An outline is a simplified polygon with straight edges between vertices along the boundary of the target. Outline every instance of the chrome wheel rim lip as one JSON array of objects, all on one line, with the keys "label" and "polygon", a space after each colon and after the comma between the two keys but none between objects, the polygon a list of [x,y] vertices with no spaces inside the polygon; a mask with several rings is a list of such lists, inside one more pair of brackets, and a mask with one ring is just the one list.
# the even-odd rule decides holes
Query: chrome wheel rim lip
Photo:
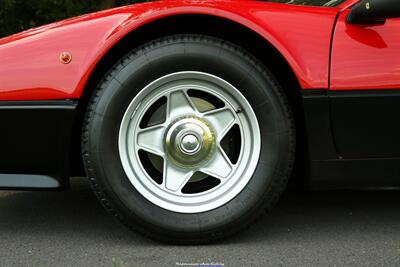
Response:
[{"label": "chrome wheel rim lip", "polygon": [[[244,189],[254,174],[259,159],[261,146],[261,137],[260,130],[256,116],[250,104],[240,91],[226,81],[216,76],[201,72],[178,72],[167,75],[156,80],[140,91],[130,104],[125,113],[120,126],[118,143],[120,159],[124,170],[131,183],[140,194],[155,205],[170,211],[182,213],[197,213],[209,211],[222,206],[230,201]],[[225,103],[227,110],[229,109],[235,117],[235,121],[239,126],[241,134],[241,151],[237,163],[232,165],[232,171],[219,185],[205,192],[193,194],[184,194],[180,192],[174,192],[162,187],[151,178],[143,166],[138,153],[137,136],[140,122],[146,112],[156,101],[162,97],[180,90],[186,91],[190,89],[204,91],[217,97]],[[195,110],[192,114],[185,115],[203,118],[204,114]],[[216,136],[216,151],[223,150],[219,143],[222,138]],[[175,118],[167,118],[165,125],[171,124]],[[161,152],[164,161],[168,160],[166,153]],[[203,171],[202,166],[196,166],[196,171]],[[215,155],[209,161],[215,160]],[[175,107],[167,107],[168,110]]]}]

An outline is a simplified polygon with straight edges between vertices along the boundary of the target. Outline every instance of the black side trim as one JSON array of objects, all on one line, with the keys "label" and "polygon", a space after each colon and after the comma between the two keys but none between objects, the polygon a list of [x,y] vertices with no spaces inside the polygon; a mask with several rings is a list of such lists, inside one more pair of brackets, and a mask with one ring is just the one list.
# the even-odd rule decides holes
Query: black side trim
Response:
[{"label": "black side trim", "polygon": [[400,90],[350,91],[341,91],[327,92],[322,90],[312,91],[303,91],[303,101],[304,105],[310,155],[310,159],[314,160],[367,158],[395,158],[400,157]]},{"label": "black side trim", "polygon": [[303,98],[309,150],[310,168],[309,182],[311,186],[326,188],[344,188],[349,187],[353,188],[368,187],[400,186],[400,90],[348,91],[337,91],[314,90],[310,91],[303,91]]},{"label": "black side trim", "polygon": [[27,108],[34,109],[70,109],[75,110],[78,104],[78,102],[77,101],[69,100],[51,100],[47,101],[0,101],[0,109],[23,109]]},{"label": "black side trim", "polygon": [[311,176],[310,187],[314,189],[360,189],[392,187],[400,187],[400,158],[385,158],[383,159],[365,159],[343,160],[313,161],[311,162],[310,175]]},{"label": "black side trim", "polygon": [[326,93],[326,90],[308,90],[302,92],[307,136],[309,156],[310,160],[316,160],[337,159],[338,157],[335,147],[331,129],[329,97]]},{"label": "black side trim", "polygon": [[338,152],[344,158],[393,158],[400,157],[400,90],[384,90],[380,91],[329,92],[331,104],[331,113],[333,134]]},{"label": "black side trim", "polygon": [[67,186],[69,178],[69,159],[72,131],[76,114],[77,102],[75,101],[63,100],[59,101],[0,101],[0,122],[2,126],[0,133],[0,188],[61,188]]}]

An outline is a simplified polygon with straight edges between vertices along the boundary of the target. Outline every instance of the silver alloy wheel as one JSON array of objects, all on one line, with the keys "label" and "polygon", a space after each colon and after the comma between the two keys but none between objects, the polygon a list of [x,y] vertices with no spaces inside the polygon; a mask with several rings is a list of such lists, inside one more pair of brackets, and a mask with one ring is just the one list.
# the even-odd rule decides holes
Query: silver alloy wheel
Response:
[{"label": "silver alloy wheel", "polygon": [[[201,72],[179,72],[162,77],[145,87],[132,101],[125,113],[120,127],[119,138],[119,153],[124,170],[133,185],[140,194],[155,205],[168,210],[181,213],[196,213],[208,211],[219,207],[230,201],[244,189],[253,175],[259,160],[261,144],[260,130],[256,116],[251,106],[241,92],[226,81],[213,75]],[[240,151],[237,161],[233,164],[220,143],[235,124],[240,128]],[[198,172],[219,179],[218,185],[210,189],[190,194],[181,191]],[[189,95],[190,90],[202,92],[213,96],[223,102],[223,106],[202,113]],[[143,151],[157,156],[163,159],[162,182],[156,183],[147,170],[139,151]],[[141,123],[153,105],[162,98],[166,98],[166,115],[164,121],[158,124],[147,127],[142,127]]]}]

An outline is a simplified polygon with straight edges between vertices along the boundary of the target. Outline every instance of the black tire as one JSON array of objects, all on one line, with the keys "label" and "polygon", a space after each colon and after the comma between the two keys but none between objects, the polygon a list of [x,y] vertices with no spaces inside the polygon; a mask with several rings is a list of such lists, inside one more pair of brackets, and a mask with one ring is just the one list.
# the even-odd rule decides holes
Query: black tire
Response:
[{"label": "black tire", "polygon": [[[239,47],[225,41],[212,37],[196,35],[175,35],[156,40],[134,50],[124,57],[110,70],[94,92],[88,107],[83,127],[82,148],[84,162],[93,190],[105,208],[127,226],[151,238],[165,242],[182,244],[211,242],[228,237],[246,228],[264,213],[274,206],[286,186],[293,167],[295,148],[295,131],[290,107],[282,90],[268,70],[254,57]],[[222,78],[236,87],[247,99],[255,111],[260,127],[262,140],[260,158],[255,173],[245,189],[232,200],[223,206],[210,211],[194,214],[177,213],[160,208],[143,197],[129,181],[121,164],[118,149],[119,126],[125,111],[132,100],[142,88],[158,78],[171,73],[190,70],[206,72]]]}]

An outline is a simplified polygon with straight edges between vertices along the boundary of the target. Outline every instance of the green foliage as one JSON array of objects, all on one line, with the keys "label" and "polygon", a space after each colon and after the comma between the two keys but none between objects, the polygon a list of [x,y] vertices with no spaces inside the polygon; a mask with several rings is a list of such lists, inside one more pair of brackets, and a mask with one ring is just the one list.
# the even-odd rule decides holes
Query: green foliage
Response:
[{"label": "green foliage", "polygon": [[5,36],[31,28],[78,15],[95,11],[122,5],[125,5],[137,2],[144,2],[139,0],[58,0],[0,0],[0,37]]}]

